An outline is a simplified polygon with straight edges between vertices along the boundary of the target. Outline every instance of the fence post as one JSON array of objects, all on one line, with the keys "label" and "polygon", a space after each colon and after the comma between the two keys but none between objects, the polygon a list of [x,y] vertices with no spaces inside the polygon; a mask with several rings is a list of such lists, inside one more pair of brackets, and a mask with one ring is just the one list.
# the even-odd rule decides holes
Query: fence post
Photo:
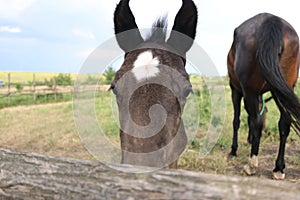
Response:
[{"label": "fence post", "polygon": [[53,83],[54,95],[55,101],[57,101],[57,96],[56,83],[55,76],[53,79]]},{"label": "fence post", "polygon": [[10,89],[11,75],[12,74],[8,73],[8,83],[7,81],[8,89],[8,107],[11,103],[11,94]]},{"label": "fence post", "polygon": [[33,73],[33,99],[35,103],[36,101],[36,84],[35,73]]}]

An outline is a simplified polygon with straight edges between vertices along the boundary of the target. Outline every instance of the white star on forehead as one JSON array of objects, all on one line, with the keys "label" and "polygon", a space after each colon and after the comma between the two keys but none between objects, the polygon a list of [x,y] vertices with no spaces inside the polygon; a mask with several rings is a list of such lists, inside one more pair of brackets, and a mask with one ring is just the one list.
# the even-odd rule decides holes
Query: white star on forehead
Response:
[{"label": "white star on forehead", "polygon": [[160,71],[158,67],[157,67],[159,64],[160,63],[157,57],[153,58],[153,55],[151,51],[146,51],[144,52],[143,52],[139,55],[138,56],[135,62],[134,62],[132,71],[135,77],[138,81],[149,78],[157,76],[157,75]]}]

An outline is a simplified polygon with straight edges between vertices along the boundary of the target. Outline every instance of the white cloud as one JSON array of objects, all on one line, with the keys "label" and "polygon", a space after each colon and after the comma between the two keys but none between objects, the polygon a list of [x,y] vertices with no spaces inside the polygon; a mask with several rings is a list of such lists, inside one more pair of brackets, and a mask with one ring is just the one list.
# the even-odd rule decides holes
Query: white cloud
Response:
[{"label": "white cloud", "polygon": [[131,1],[130,2],[130,6],[136,20],[136,22],[139,28],[151,28],[154,21],[155,22],[158,18],[167,14],[168,20],[168,29],[171,29],[173,25],[173,21],[177,13],[181,6],[182,2],[181,0],[155,0],[147,1],[133,0]]},{"label": "white cloud", "polygon": [[95,39],[95,35],[92,33],[91,32],[79,29],[73,29],[72,32],[73,35],[83,38],[92,40]]},{"label": "white cloud", "polygon": [[0,32],[15,33],[19,33],[23,31],[21,29],[17,27],[5,26],[0,26]]},{"label": "white cloud", "polygon": [[85,59],[89,57],[88,56],[96,49],[94,48],[89,48],[82,50],[76,53],[76,57],[83,58]]},{"label": "white cloud", "polygon": [[0,18],[13,18],[17,17],[27,8],[33,4],[36,0],[0,0]]}]

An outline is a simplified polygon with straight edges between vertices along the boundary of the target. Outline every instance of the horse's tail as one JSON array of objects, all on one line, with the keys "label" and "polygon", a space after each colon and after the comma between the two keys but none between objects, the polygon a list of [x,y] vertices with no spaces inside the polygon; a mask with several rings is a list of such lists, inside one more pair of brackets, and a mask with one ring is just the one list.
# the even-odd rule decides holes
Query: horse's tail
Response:
[{"label": "horse's tail", "polygon": [[258,36],[259,37],[258,46],[258,50],[257,54],[259,59],[260,69],[263,77],[271,88],[271,93],[275,100],[277,105],[283,114],[286,119],[291,121],[291,126],[297,131],[295,132],[300,132],[300,105],[298,97],[295,94],[292,87],[288,86],[281,72],[280,67],[280,55],[283,53],[284,49],[283,33],[282,29],[283,25],[281,21],[278,17],[270,17],[263,23],[262,28]]}]

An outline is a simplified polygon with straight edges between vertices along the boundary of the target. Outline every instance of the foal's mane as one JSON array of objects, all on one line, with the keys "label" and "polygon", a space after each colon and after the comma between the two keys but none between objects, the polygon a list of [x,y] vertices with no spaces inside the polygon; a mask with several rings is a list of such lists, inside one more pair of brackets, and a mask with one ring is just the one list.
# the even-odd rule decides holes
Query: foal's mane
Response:
[{"label": "foal's mane", "polygon": [[166,42],[167,26],[167,16],[165,16],[158,19],[153,23],[152,28],[150,32],[146,37],[145,42],[149,42],[164,43]]}]

